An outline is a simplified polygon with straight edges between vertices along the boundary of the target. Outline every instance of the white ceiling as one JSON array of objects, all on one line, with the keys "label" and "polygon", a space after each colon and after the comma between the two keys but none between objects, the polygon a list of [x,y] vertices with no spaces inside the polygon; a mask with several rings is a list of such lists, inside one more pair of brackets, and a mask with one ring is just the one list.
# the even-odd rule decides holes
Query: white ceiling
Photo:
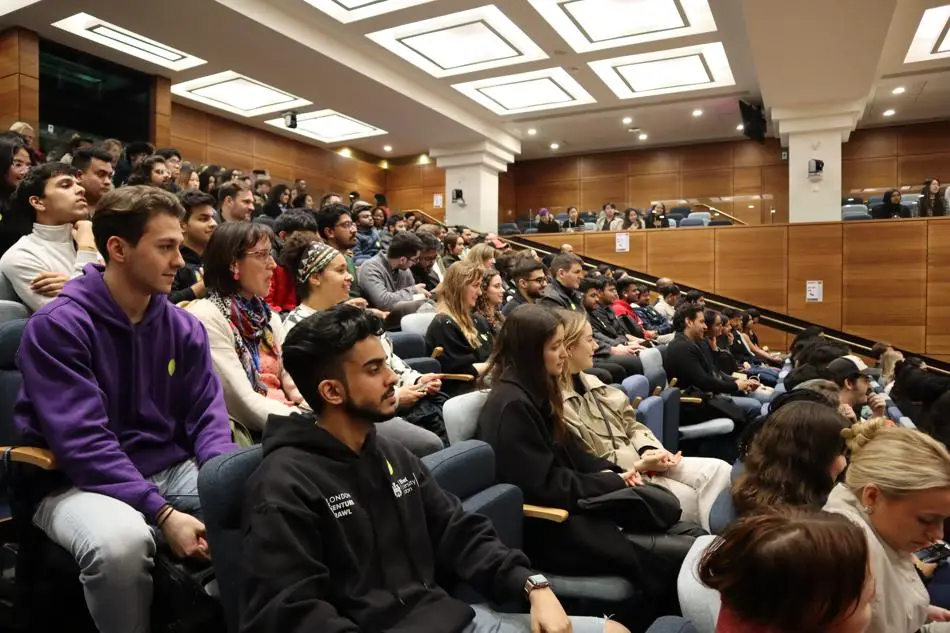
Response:
[{"label": "white ceiling", "polygon": [[[680,144],[741,138],[737,100],[759,101],[762,93],[756,69],[768,55],[754,56],[742,3],[758,0],[200,0],[171,0],[155,3],[84,0],[81,11],[208,63],[178,70],[159,66],[50,25],[78,12],[72,0],[16,1],[13,12],[0,17],[0,27],[21,24],[44,37],[146,72],[168,76],[174,85],[232,71],[312,104],[298,108],[302,124],[307,113],[315,113],[308,136],[295,135],[275,122],[280,113],[258,111],[247,117],[175,95],[181,103],[317,145],[350,146],[383,157],[388,144],[396,157],[488,140],[525,158],[552,156],[551,143],[559,144],[558,154]],[[861,54],[881,56],[860,127],[946,118],[950,103],[950,55],[939,51],[950,9],[920,26],[923,13],[950,0],[897,0],[894,12],[884,10],[887,0],[863,4],[882,15],[860,16],[888,27],[883,44]],[[779,36],[775,52],[806,66],[838,54],[833,42]],[[930,58],[904,63],[917,31],[940,41],[913,45]],[[344,142],[321,143],[332,128],[374,135]],[[844,15],[840,24],[821,25],[828,31],[852,29]],[[929,23],[942,18],[939,31]],[[891,94],[900,85],[904,94]]]}]

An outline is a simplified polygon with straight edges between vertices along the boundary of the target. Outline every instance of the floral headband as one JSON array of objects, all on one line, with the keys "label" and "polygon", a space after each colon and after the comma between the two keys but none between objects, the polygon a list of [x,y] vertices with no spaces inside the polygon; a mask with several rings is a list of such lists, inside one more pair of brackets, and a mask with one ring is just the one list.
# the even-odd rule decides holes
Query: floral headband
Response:
[{"label": "floral headband", "polygon": [[334,248],[322,242],[312,242],[301,261],[298,269],[297,278],[298,283],[306,283],[309,278],[315,274],[322,272],[340,252]]}]

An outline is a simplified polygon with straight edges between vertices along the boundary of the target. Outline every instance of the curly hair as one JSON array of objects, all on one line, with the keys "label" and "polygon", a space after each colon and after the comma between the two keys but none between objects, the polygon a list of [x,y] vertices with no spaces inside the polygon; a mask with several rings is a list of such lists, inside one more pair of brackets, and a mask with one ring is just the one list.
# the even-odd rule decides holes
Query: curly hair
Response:
[{"label": "curly hair", "polygon": [[831,407],[815,402],[800,401],[790,403],[769,415],[761,430],[752,441],[745,463],[745,471],[733,485],[732,496],[737,513],[741,516],[760,514],[782,506],[804,506],[821,508],[834,485],[830,471],[834,460],[845,453],[845,442],[841,432],[849,426],[847,420]]}]

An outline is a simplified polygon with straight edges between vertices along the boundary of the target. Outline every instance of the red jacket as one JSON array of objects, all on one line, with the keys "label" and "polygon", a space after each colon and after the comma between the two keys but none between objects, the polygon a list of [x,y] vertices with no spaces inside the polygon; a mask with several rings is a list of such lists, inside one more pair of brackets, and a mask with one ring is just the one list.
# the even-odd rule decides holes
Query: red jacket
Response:
[{"label": "red jacket", "polygon": [[647,333],[649,331],[644,326],[643,322],[639,315],[637,315],[632,306],[626,301],[623,299],[619,298],[611,304],[612,311],[619,317],[625,315],[629,316],[643,329],[645,337],[650,340],[653,336]]},{"label": "red jacket", "polygon": [[294,309],[297,304],[295,281],[294,277],[289,270],[282,266],[277,266],[274,271],[269,292],[266,298],[267,302],[275,312],[288,312]]}]

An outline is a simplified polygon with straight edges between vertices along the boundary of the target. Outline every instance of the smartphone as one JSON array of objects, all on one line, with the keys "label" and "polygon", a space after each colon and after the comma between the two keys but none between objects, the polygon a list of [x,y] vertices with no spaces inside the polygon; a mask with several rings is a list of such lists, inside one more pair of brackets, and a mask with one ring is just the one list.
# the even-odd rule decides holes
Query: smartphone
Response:
[{"label": "smartphone", "polygon": [[919,550],[915,553],[918,559],[925,563],[939,563],[950,557],[950,547],[945,541],[940,541],[926,548]]}]

